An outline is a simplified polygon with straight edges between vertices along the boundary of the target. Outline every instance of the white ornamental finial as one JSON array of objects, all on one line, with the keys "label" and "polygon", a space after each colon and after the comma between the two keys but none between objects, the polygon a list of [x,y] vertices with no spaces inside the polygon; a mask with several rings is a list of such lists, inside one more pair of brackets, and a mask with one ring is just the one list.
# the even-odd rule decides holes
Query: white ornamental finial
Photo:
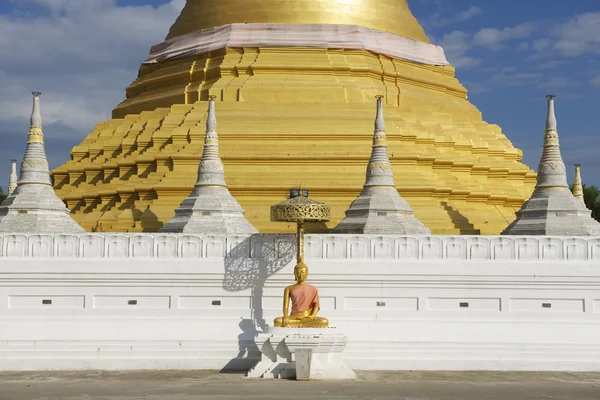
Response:
[{"label": "white ornamental finial", "polygon": [[376,95],[377,103],[377,111],[376,115],[375,126],[374,128],[375,132],[384,131],[385,129],[384,117],[383,112],[383,108],[382,104],[383,96],[379,95],[377,97]]},{"label": "white ornamental finial", "polygon": [[209,100],[205,139],[203,152],[198,172],[198,179],[195,187],[218,186],[226,187],[224,176],[224,168],[219,153],[219,146],[217,130],[217,123],[215,109],[215,96],[210,96]]},{"label": "white ornamental finial", "polygon": [[387,139],[384,127],[384,119],[382,103],[383,96],[376,96],[377,101],[376,116],[374,127],[374,132],[371,157],[370,158],[366,173],[366,181],[364,187],[377,186],[384,186],[395,187],[391,166],[387,150]]},{"label": "white ornamental finial", "polygon": [[42,121],[40,107],[40,100],[41,92],[35,91],[33,93],[32,91],[33,99],[33,106],[32,113],[30,121],[30,126],[33,127],[41,128],[42,126]]},{"label": "white ornamental finial", "polygon": [[14,160],[11,160],[12,165],[11,166],[11,170],[8,187],[8,195],[11,195],[17,187],[18,179],[17,175],[16,166],[17,160],[12,159]]},{"label": "white ornamental finial", "polygon": [[556,131],[557,129],[557,122],[555,114],[554,105],[554,100],[556,96],[554,95],[547,95],[548,102],[548,106],[546,124],[546,131],[552,130]]},{"label": "white ornamental finial", "polygon": [[559,140],[557,129],[557,124],[554,107],[554,95],[548,95],[548,108],[546,122],[546,128],[544,138],[544,145],[541,159],[538,170],[537,188],[541,189],[548,188],[569,188],[567,183],[566,170],[560,151]]},{"label": "white ornamental finial", "polygon": [[576,164],[575,167],[575,175],[573,189],[573,193],[574,197],[578,199],[585,204],[584,199],[583,185],[582,182],[580,168],[580,164]]}]

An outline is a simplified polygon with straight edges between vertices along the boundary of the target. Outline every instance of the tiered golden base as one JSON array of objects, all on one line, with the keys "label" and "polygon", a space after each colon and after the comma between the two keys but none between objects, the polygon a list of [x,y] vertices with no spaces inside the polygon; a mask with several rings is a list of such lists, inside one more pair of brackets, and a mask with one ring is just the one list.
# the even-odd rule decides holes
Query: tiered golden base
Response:
[{"label": "tiered golden base", "polygon": [[296,226],[270,222],[268,206],[288,198],[290,188],[301,186],[310,190],[310,196],[332,206],[331,222],[307,227],[307,232],[324,232],[338,223],[363,186],[371,147],[375,95],[384,94],[389,152],[399,192],[415,210],[417,216],[436,234],[498,234],[514,219],[514,215],[533,190],[536,173],[520,162],[522,155],[502,133],[500,127],[483,122],[479,111],[466,99],[466,91],[454,77],[454,68],[428,66],[393,59],[368,52],[301,48],[229,49],[186,60],[173,61],[158,66],[142,67],[139,78],[127,90],[128,99],[114,110],[114,119],[100,124],[83,142],[72,150],[72,160],[53,171],[55,190],[73,212],[73,218],[89,231],[155,231],[174,214],[174,210],[193,188],[202,151],[208,95],[216,95],[221,154],[230,191],[246,211],[249,221],[263,233],[293,232]]}]

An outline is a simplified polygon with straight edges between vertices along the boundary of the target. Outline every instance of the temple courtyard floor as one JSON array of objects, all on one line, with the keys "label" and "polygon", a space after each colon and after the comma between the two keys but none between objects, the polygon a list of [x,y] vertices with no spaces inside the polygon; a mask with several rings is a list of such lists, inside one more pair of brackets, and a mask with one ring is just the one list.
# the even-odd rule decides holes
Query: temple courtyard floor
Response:
[{"label": "temple courtyard floor", "polygon": [[110,372],[87,371],[83,372],[0,372],[0,400],[181,400],[212,399],[218,400],[239,399],[249,400],[342,399],[449,400],[479,400],[560,399],[595,400],[600,399],[600,373],[494,372],[358,372],[359,379],[355,381],[339,382],[307,382],[264,380],[248,380],[241,374],[225,374],[214,371],[170,371]]}]

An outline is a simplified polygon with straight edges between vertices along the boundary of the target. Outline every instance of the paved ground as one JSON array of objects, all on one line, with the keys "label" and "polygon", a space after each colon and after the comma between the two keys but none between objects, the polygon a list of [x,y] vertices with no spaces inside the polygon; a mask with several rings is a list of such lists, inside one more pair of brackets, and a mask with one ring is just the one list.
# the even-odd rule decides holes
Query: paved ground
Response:
[{"label": "paved ground", "polygon": [[221,374],[209,371],[173,372],[134,372],[120,373],[91,371],[87,372],[33,373],[0,373],[0,400],[194,400],[201,399],[224,400],[234,399],[255,400],[371,399],[422,400],[517,400],[525,399],[600,400],[600,373],[532,373],[516,372],[506,373],[484,372],[360,372],[358,381],[346,382],[306,382],[249,380],[238,374]]}]

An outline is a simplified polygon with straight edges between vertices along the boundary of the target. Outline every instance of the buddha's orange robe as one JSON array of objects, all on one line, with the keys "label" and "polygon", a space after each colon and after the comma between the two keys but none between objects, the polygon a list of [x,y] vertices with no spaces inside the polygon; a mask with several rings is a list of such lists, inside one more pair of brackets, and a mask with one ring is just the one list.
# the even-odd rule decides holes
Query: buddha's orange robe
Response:
[{"label": "buddha's orange robe", "polygon": [[320,304],[319,300],[318,289],[310,284],[304,284],[297,287],[290,291],[290,298],[292,302],[292,309],[291,313],[294,314],[304,312],[315,305],[320,308]]}]

